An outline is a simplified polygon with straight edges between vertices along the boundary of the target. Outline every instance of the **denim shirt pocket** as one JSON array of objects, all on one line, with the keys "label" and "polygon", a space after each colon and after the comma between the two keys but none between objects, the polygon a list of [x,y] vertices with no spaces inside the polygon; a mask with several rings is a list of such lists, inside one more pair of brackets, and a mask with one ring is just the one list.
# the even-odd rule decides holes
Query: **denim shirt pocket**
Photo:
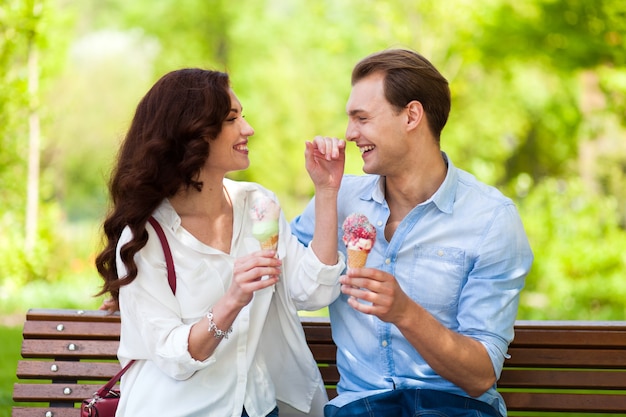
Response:
[{"label": "denim shirt pocket", "polygon": [[411,298],[438,318],[443,321],[453,320],[456,311],[462,285],[464,281],[464,265],[465,253],[462,249],[451,247],[419,245],[413,248],[413,263],[405,289]]}]

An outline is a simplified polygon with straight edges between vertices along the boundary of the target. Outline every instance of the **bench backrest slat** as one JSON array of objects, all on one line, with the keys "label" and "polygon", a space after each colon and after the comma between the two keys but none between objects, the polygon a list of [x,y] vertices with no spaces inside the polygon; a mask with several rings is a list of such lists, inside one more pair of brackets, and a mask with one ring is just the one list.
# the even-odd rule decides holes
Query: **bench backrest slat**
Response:
[{"label": "bench backrest slat", "polygon": [[24,339],[21,353],[24,358],[47,358],[66,359],[71,360],[72,358],[79,359],[115,359],[119,341],[112,341],[82,340],[73,338],[66,340],[32,339]]},{"label": "bench backrest slat", "polygon": [[529,392],[523,393],[503,392],[502,394],[507,405],[509,411],[559,412],[564,413],[581,413],[585,412],[596,413],[618,413],[621,415],[626,412],[626,396],[622,394],[609,395],[603,394],[592,394],[580,393],[574,394]]},{"label": "bench backrest slat", "polygon": [[18,362],[16,374],[19,379],[48,379],[53,381],[58,380],[108,380],[116,374],[120,369],[120,365],[118,361],[106,362],[88,362],[68,361],[64,360],[60,361],[20,360]]},{"label": "bench backrest slat", "polygon": [[626,336],[626,330],[616,329],[611,327],[603,329],[581,329],[577,330],[571,329],[531,329],[523,328],[521,324],[516,328],[515,335],[515,345],[519,347],[553,347],[558,348],[565,347],[574,348],[578,347],[583,348],[604,348],[623,347]]},{"label": "bench backrest slat", "polygon": [[109,322],[120,323],[120,317],[119,313],[111,314],[105,311],[99,310],[82,310],[60,309],[29,309],[26,315],[26,321],[57,321],[61,322],[74,321],[84,321],[101,323],[104,322]]},{"label": "bench backrest slat", "polygon": [[13,397],[15,401],[22,402],[48,402],[67,403],[67,405],[73,407],[75,402],[80,402],[85,399],[89,398],[97,391],[98,386],[90,384],[63,383],[49,384],[24,384],[18,383],[14,385]]},{"label": "bench backrest slat", "polygon": [[552,369],[526,369],[506,368],[498,382],[498,386],[501,390],[505,388],[548,389],[585,389],[592,386],[596,389],[613,390],[626,390],[626,374],[623,372],[616,372],[604,370],[588,370]]},{"label": "bench backrest slat", "polygon": [[100,322],[95,327],[92,322],[78,321],[58,321],[28,321],[24,323],[23,335],[25,339],[53,339],[77,337],[81,339],[104,340],[119,340],[120,334],[120,326],[119,322]]},{"label": "bench backrest slat", "polygon": [[511,358],[505,361],[505,366],[516,367],[564,367],[587,368],[626,368],[626,349],[552,349],[543,349],[539,348],[531,349],[519,348],[514,345],[509,350]]},{"label": "bench backrest slat", "polygon": [[319,369],[323,379],[327,385],[336,385],[339,381],[339,372],[336,366],[332,365],[327,366],[320,366]]},{"label": "bench backrest slat", "polygon": [[19,406],[17,407],[13,407],[11,417],[47,417],[46,412],[51,411],[53,417],[80,417],[80,409],[76,408],[46,408],[38,407],[40,408]]}]

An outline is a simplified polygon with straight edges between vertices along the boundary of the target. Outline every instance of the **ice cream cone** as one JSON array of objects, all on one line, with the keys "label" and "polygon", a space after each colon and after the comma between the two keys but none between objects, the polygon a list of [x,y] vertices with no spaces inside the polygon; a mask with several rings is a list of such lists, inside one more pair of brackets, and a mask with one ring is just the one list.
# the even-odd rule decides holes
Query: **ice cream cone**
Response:
[{"label": "ice cream cone", "polygon": [[369,251],[348,249],[347,252],[348,257],[347,262],[349,268],[361,268],[365,266]]},{"label": "ice cream cone", "polygon": [[367,258],[374,244],[376,237],[376,230],[365,215],[357,213],[352,213],[343,221],[342,228],[344,233],[342,240],[346,244],[347,254],[347,264],[349,268],[361,268],[365,266]]},{"label": "ice cream cone", "polygon": [[269,250],[267,249],[275,250],[277,249],[278,239],[278,234],[274,234],[276,235],[273,235],[269,238],[265,240],[260,242],[262,250]]},{"label": "ice cream cone", "polygon": [[277,250],[279,234],[279,228],[280,206],[273,200],[266,196],[260,196],[254,200],[254,202],[250,209],[249,214],[252,221],[252,234],[254,238],[258,240],[263,250]]}]

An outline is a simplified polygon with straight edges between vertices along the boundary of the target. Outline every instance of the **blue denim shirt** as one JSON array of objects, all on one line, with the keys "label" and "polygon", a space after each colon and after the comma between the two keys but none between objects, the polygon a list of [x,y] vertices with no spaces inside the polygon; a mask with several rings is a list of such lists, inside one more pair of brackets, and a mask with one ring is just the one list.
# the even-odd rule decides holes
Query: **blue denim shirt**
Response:
[{"label": "blue denim shirt", "polygon": [[[513,202],[494,188],[481,183],[470,174],[457,168],[442,154],[449,165],[446,178],[436,193],[428,200],[417,206],[402,220],[390,242],[385,239],[384,230],[390,212],[384,196],[384,178],[374,175],[344,176],[338,198],[339,225],[338,232],[339,249],[343,250],[341,223],[352,212],[364,213],[376,228],[378,236],[365,266],[379,269],[394,275],[405,292],[449,329],[480,341],[485,347],[492,361],[495,373],[499,378],[509,343],[513,340],[520,291],[534,259],[518,212]],[[343,294],[329,306],[333,337],[338,347],[337,362],[341,377],[337,388],[339,396],[330,402],[339,406],[359,398],[395,388],[427,388],[468,396],[462,389],[436,374],[395,326],[351,309]],[[302,214],[292,222],[292,231],[305,245],[311,241],[314,228],[314,207],[312,201]],[[477,399],[487,402],[506,415],[506,405],[494,386]]]}]

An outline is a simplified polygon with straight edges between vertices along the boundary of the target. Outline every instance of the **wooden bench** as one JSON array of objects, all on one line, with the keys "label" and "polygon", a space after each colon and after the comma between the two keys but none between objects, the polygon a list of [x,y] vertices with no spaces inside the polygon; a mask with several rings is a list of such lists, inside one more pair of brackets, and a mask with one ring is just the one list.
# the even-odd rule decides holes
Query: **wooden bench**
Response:
[{"label": "wooden bench", "polygon": [[[547,412],[560,412],[563,417],[572,413],[610,413],[626,416],[626,322],[591,322],[569,321],[555,322],[519,321],[516,325],[516,337],[509,350],[510,355],[498,385],[507,404],[511,416],[543,415]],[[95,390],[119,370],[116,354],[119,337],[119,316],[107,314],[101,311],[87,311],[35,309],[28,312],[24,326],[22,352],[24,360],[20,360],[17,367],[18,382],[14,385],[13,398],[17,403],[12,410],[12,417],[78,417],[80,400],[91,397]],[[335,386],[339,377],[335,362],[335,346],[331,338],[328,318],[302,318],[308,343],[320,367],[330,398],[336,395]]]}]

